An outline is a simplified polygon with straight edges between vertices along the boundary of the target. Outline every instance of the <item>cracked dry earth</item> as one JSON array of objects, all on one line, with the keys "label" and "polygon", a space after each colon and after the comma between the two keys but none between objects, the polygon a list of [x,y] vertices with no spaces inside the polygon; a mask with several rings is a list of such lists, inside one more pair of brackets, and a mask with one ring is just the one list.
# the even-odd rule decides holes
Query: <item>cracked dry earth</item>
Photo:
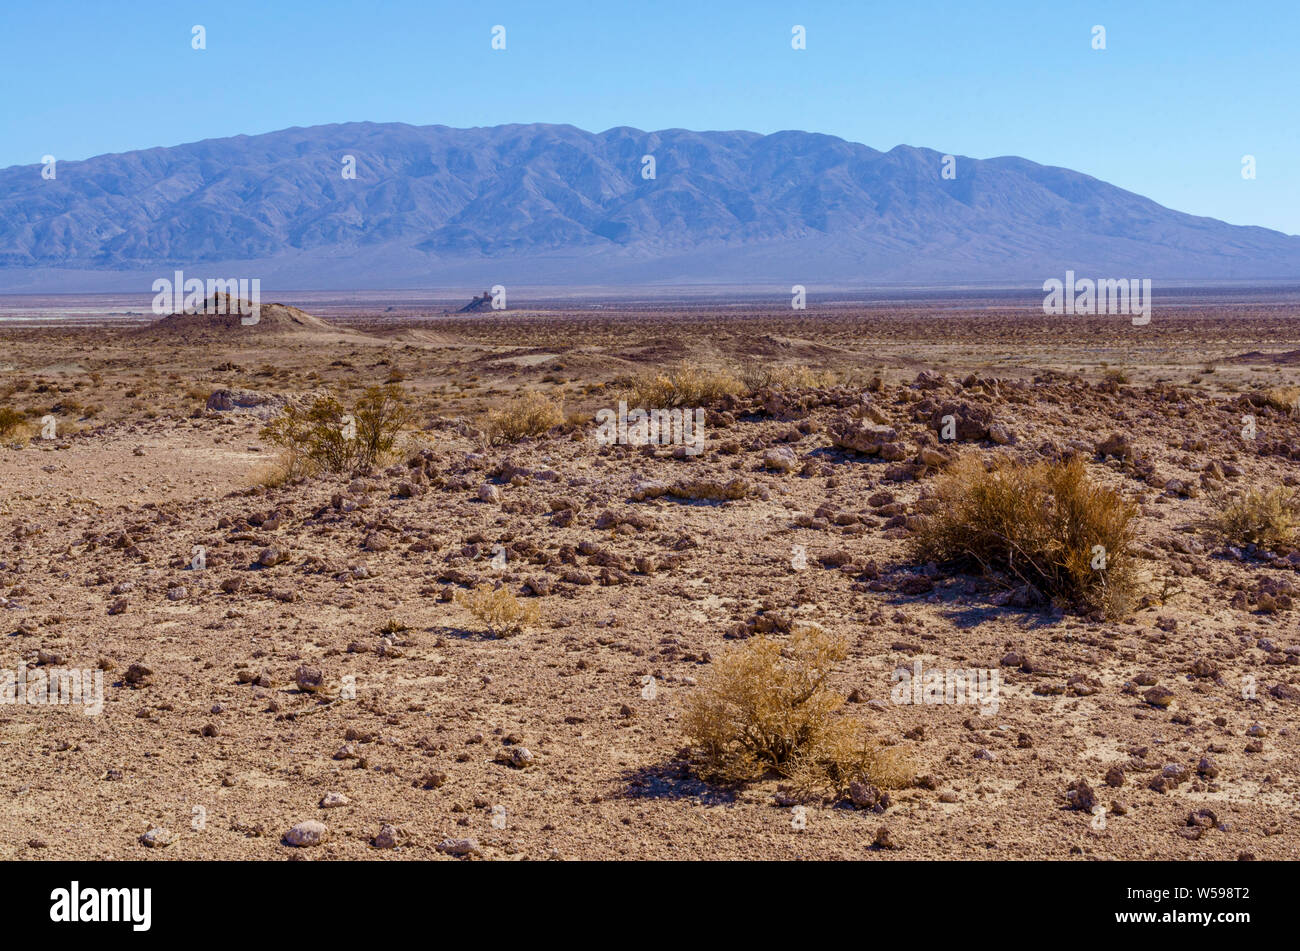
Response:
[{"label": "cracked dry earth", "polygon": [[[708,405],[708,448],[695,458],[667,448],[597,447],[589,425],[508,446],[486,446],[467,422],[436,416],[407,438],[397,463],[367,475],[252,488],[262,419],[242,409],[114,420],[68,437],[0,449],[0,602],[5,666],[104,668],[104,711],[13,705],[0,708],[0,857],[15,858],[453,859],[439,844],[473,838],[481,859],[835,858],[1297,858],[1300,645],[1293,608],[1300,554],[1230,549],[1198,527],[1217,490],[1298,482],[1297,421],[1245,398],[1178,383],[1119,382],[1053,372],[935,372],[913,367],[885,372],[883,385],[765,391]],[[1127,617],[1102,621],[1028,605],[993,579],[945,573],[910,556],[909,537],[947,452],[1041,458],[1083,455],[1092,475],[1139,500],[1145,601]],[[798,618],[816,621],[852,644],[834,682],[883,743],[901,747],[924,782],[895,792],[885,813],[813,801],[799,831],[774,779],[736,790],[701,782],[682,753],[681,706],[717,657],[757,631],[783,635]],[[891,703],[891,672],[919,661],[927,668],[999,668],[999,708]],[[493,640],[450,594],[478,581],[499,581],[540,608],[540,625],[516,637]],[[284,837],[311,820],[327,827],[323,843],[296,849]],[[884,451],[861,439],[862,420],[895,430]],[[941,446],[935,419],[958,416],[962,440]],[[1066,794],[1083,779],[1105,822]],[[1241,415],[1255,414],[1260,432],[1251,444],[1240,438]],[[39,366],[28,339],[17,372]],[[206,568],[189,567],[195,545],[205,548]],[[872,847],[882,824],[896,849]],[[1208,808],[1213,824],[1188,818]]]}]

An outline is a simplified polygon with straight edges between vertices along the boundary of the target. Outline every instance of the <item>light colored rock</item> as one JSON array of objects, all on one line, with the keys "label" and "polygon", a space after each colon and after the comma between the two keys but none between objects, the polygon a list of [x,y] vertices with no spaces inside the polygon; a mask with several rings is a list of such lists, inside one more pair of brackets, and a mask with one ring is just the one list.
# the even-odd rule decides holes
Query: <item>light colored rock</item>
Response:
[{"label": "light colored rock", "polygon": [[329,837],[328,828],[322,823],[315,820],[307,820],[294,826],[286,833],[285,838],[286,843],[295,847],[313,847],[321,844]]}]

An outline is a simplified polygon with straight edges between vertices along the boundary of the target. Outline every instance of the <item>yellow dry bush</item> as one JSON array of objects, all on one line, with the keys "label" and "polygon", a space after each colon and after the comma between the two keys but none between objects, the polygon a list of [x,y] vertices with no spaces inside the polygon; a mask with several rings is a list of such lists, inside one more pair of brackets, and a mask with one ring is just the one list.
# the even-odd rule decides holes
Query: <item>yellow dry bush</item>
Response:
[{"label": "yellow dry bush", "polygon": [[303,457],[283,451],[273,460],[257,467],[250,473],[250,484],[270,488],[279,488],[294,480],[307,474],[303,469]]},{"label": "yellow dry bush", "polygon": [[1137,503],[1091,480],[1081,458],[1061,463],[1045,461],[1030,465],[1001,460],[988,470],[976,455],[960,457],[937,483],[934,511],[922,518],[913,542],[921,559],[1005,573],[1070,606],[1113,616],[1129,611],[1137,587],[1133,551],[1136,534]]},{"label": "yellow dry bush", "polygon": [[1278,486],[1267,490],[1250,489],[1232,496],[1226,496],[1213,499],[1218,511],[1208,519],[1208,526],[1226,541],[1236,545],[1253,544],[1268,548],[1282,548],[1295,546],[1300,528],[1300,496],[1294,489]]},{"label": "yellow dry bush", "polygon": [[514,442],[524,438],[540,436],[566,421],[562,402],[535,391],[529,391],[513,399],[503,408],[489,411],[487,429],[489,437],[495,442]]},{"label": "yellow dry bush", "polygon": [[837,374],[829,370],[814,370],[806,366],[790,366],[771,364],[759,364],[746,367],[741,373],[741,378],[747,390],[751,392],[767,388],[819,388],[833,386],[838,382]]},{"label": "yellow dry bush", "polygon": [[536,604],[522,602],[505,587],[495,588],[490,584],[485,583],[468,592],[458,592],[454,599],[478,620],[485,624],[494,637],[501,638],[513,636],[538,623],[541,614]]},{"label": "yellow dry bush", "polygon": [[728,782],[750,781],[772,772],[791,780],[798,790],[843,793],[854,779],[863,779],[885,787],[905,785],[912,779],[902,758],[874,742],[861,721],[839,711],[844,699],[826,683],[835,666],[847,656],[847,643],[812,624],[796,624],[787,645],[765,636],[756,637],[728,651],[714,663],[711,670],[685,704],[684,731],[701,762],[705,776]]},{"label": "yellow dry bush", "polygon": [[0,407],[0,439],[21,435],[27,429],[26,418],[23,414],[8,407]]},{"label": "yellow dry bush", "polygon": [[708,369],[684,364],[677,367],[641,376],[632,381],[627,400],[630,406],[647,409],[702,406],[728,395],[736,395],[744,392],[745,384],[729,371]]},{"label": "yellow dry bush", "polygon": [[1300,408],[1300,387],[1292,386],[1274,387],[1267,390],[1261,395],[1252,399],[1252,401],[1275,409],[1282,413],[1295,414]]}]

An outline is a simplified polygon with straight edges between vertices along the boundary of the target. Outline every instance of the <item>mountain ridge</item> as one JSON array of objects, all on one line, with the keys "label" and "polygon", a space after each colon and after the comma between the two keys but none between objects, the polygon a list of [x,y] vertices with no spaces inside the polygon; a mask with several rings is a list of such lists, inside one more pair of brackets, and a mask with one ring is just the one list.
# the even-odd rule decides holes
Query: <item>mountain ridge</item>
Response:
[{"label": "mountain ridge", "polygon": [[[885,152],[822,133],[611,129],[591,134],[571,125],[519,124],[469,128],[362,122],[285,129],[59,162],[55,180],[42,180],[39,165],[0,169],[0,288],[58,289],[60,274],[164,275],[173,268],[231,268],[323,288],[493,282],[538,284],[925,283],[1042,281],[1065,273],[1169,279],[1288,279],[1300,275],[1300,237],[1178,212],[1082,173],[1010,155],[981,160],[956,155],[956,178],[941,178],[942,152],[901,144]],[[356,179],[343,178],[343,156],[355,156]],[[644,155],[654,155],[655,178],[642,177]]]}]

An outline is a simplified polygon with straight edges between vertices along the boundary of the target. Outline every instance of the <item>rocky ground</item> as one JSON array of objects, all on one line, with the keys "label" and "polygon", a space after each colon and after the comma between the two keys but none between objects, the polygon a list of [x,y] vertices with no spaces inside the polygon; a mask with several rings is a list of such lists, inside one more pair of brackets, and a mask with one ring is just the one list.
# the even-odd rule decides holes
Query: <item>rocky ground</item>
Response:
[{"label": "rocky ground", "polygon": [[[1295,383],[1296,313],[1245,307],[1187,311],[1139,329],[1105,318],[1076,324],[981,308],[952,313],[501,315],[207,333],[196,327],[1,331],[0,404],[57,418],[54,439],[32,432],[0,449],[0,621],[5,669],[98,668],[106,672],[103,712],[10,703],[0,710],[0,858],[723,858],[1296,858],[1300,804],[1300,645],[1294,613],[1300,554],[1230,547],[1202,527],[1221,492],[1300,481],[1300,423],[1260,398],[1265,389]],[[735,789],[700,780],[685,753],[680,710],[717,657],[758,632],[782,636],[799,619],[815,620],[853,645],[835,683],[883,743],[901,748],[921,779],[880,811],[845,803],[807,802],[802,822],[774,779]],[[953,453],[1086,459],[1091,474],[1139,501],[1143,599],[1129,616],[1105,620],[1055,610],[992,578],[947,573],[914,558],[909,537]],[[406,386],[417,420],[388,467],[267,488],[261,427],[283,402],[313,391],[391,381]],[[719,366],[798,364],[836,372],[835,385],[760,389],[709,403],[706,451],[597,445],[592,420],[629,374],[683,361]],[[891,703],[892,671],[920,661],[925,668],[997,668],[1002,681],[998,708]],[[571,422],[540,438],[495,446],[482,437],[482,412],[524,388],[565,395]],[[540,609],[540,624],[516,637],[494,639],[452,596],[478,582],[499,582]],[[938,439],[939,420],[957,418],[956,443]]]}]

